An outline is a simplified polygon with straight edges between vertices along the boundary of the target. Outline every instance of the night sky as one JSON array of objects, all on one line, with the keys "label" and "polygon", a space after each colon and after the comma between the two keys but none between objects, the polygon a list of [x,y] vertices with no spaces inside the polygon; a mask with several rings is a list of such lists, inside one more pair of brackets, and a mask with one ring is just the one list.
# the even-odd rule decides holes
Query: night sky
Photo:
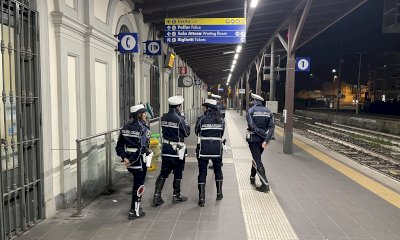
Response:
[{"label": "night sky", "polygon": [[309,90],[320,89],[324,80],[328,81],[332,81],[332,69],[335,68],[338,72],[340,59],[344,60],[342,67],[342,80],[346,82],[353,83],[357,83],[359,55],[353,53],[356,52],[364,52],[362,62],[362,83],[367,83],[367,74],[370,69],[374,68],[376,56],[386,51],[400,51],[400,34],[386,34],[382,33],[383,0],[370,0],[364,4],[327,30],[299,49],[295,55],[299,57],[308,56],[312,58],[311,63],[311,73],[316,77],[310,78],[310,73],[296,73],[296,90]]}]

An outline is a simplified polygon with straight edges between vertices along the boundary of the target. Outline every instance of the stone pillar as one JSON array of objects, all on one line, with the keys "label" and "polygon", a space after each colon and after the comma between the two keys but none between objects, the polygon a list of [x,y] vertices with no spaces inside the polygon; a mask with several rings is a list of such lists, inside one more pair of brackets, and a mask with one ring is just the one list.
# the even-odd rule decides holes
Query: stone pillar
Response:
[{"label": "stone pillar", "polygon": [[138,102],[144,102],[142,103],[150,102],[150,70],[154,60],[146,55],[142,55],[139,57],[140,61],[141,72],[138,86],[139,88],[139,96],[137,96]]},{"label": "stone pillar", "polygon": [[164,112],[165,114],[168,110],[168,103],[167,101],[168,97],[169,81],[169,77],[171,73],[171,70],[167,68],[164,68],[162,71],[162,77],[160,87],[160,98],[159,98],[161,103],[160,106],[161,116]]}]

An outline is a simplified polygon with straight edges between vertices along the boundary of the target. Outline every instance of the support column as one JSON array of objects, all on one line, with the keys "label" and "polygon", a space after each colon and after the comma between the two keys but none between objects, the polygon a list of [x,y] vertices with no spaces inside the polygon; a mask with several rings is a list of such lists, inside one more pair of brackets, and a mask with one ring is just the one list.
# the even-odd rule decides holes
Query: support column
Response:
[{"label": "support column", "polygon": [[[239,94],[240,98],[240,116],[243,116],[243,94]],[[243,89],[243,80],[244,76],[242,76],[242,78],[240,80],[240,88]]]},{"label": "support column", "polygon": [[287,57],[286,83],[285,96],[285,109],[287,114],[286,117],[286,122],[284,125],[283,152],[289,154],[293,154],[293,121],[294,99],[295,73],[295,50],[290,47],[294,45],[293,44],[294,34],[296,30],[296,19],[295,14],[290,17],[289,24],[289,33]]},{"label": "support column", "polygon": [[307,18],[308,14],[314,0],[307,0],[306,4],[303,11],[297,27],[297,12],[293,12],[289,19],[289,29],[287,49],[287,61],[286,84],[285,97],[286,121],[284,128],[283,152],[287,154],[293,154],[293,122],[294,100],[295,73],[295,51],[297,47],[304,24]]},{"label": "support column", "polygon": [[236,110],[237,112],[238,108],[238,103],[239,105],[238,100],[238,91],[239,91],[236,83],[235,88],[235,96],[234,94],[235,101],[234,110]]},{"label": "support column", "polygon": [[249,96],[250,97],[249,95],[250,87],[249,83],[250,79],[251,67],[246,73],[246,112],[249,108],[249,98],[250,100]]},{"label": "support column", "polygon": [[275,40],[272,40],[271,45],[271,52],[270,73],[270,88],[269,101],[274,101],[275,99],[275,80],[276,76],[275,65]]},{"label": "support column", "polygon": [[263,57],[259,59],[257,59],[257,60],[255,64],[256,64],[257,79],[256,86],[256,93],[257,95],[261,95],[261,78],[260,74],[261,70],[261,66],[260,68],[263,58]]},{"label": "support column", "polygon": [[160,98],[159,98],[161,103],[160,106],[160,116],[168,111],[168,103],[166,100],[168,99],[167,95],[168,96],[167,92],[169,87],[168,83],[170,74],[171,74],[171,70],[167,68],[165,68],[162,72],[162,78],[160,86]]}]

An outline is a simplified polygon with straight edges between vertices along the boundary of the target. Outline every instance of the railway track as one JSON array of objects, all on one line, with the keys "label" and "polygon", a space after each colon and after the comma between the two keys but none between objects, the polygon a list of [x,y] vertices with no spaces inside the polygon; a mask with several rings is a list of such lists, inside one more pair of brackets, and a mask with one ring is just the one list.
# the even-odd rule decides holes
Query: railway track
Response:
[{"label": "railway track", "polygon": [[[380,172],[400,182],[400,137],[394,135],[362,129],[341,124],[317,121],[312,118],[294,115],[294,132],[320,144],[363,165]],[[283,124],[280,120],[280,114],[276,114],[276,125],[283,127]]]}]

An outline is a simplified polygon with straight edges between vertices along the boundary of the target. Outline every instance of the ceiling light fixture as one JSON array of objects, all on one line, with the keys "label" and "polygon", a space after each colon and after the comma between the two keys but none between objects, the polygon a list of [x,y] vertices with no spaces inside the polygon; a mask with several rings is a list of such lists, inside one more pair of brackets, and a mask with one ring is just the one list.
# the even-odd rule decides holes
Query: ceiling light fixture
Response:
[{"label": "ceiling light fixture", "polygon": [[237,60],[233,60],[233,63],[231,63],[235,65],[237,62]]},{"label": "ceiling light fixture", "polygon": [[234,51],[227,51],[222,53],[225,55],[226,54],[232,54],[236,52]]},{"label": "ceiling light fixture", "polygon": [[236,53],[240,53],[242,49],[242,45],[238,45],[236,49]]},{"label": "ceiling light fixture", "polygon": [[234,56],[234,60],[237,60],[239,56],[237,52]]},{"label": "ceiling light fixture", "polygon": [[251,8],[255,8],[258,4],[259,0],[252,0],[250,6]]}]

